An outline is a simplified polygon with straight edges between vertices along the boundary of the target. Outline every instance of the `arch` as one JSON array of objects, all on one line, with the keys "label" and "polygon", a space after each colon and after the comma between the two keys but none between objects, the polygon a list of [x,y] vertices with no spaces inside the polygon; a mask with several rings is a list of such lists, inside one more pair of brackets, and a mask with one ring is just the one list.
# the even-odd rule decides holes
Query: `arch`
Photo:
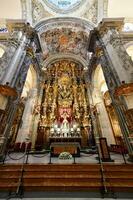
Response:
[{"label": "arch", "polygon": [[43,59],[47,59],[48,57],[56,55],[60,56],[61,55],[62,57],[62,53],[67,54],[67,53],[74,54],[77,56],[81,56],[85,60],[89,61],[88,54],[88,43],[90,31],[95,27],[92,23],[88,22],[85,20],[81,20],[80,18],[70,17],[56,17],[58,18],[53,18],[42,21],[38,23],[35,27],[35,29],[38,33],[43,53]]},{"label": "arch", "polygon": [[28,71],[25,83],[23,89],[22,95],[20,96],[24,97],[27,97],[29,91],[32,89],[37,87],[37,74],[33,66],[34,65],[30,65],[30,67]]},{"label": "arch", "polygon": [[104,76],[101,65],[100,64],[96,66],[95,70],[93,70],[92,79],[92,97],[94,105],[97,111],[97,115],[96,118],[98,126],[98,130],[100,133],[100,137],[106,137],[107,139],[108,145],[111,144],[115,144],[115,140],[114,133],[111,122],[110,121],[109,115],[107,111],[107,109],[105,105],[104,99],[104,95],[108,90],[108,89]]},{"label": "arch", "polygon": [[0,57],[1,59],[4,54],[6,49],[6,48],[3,44],[0,44]]},{"label": "arch", "polygon": [[57,27],[59,23],[71,22],[75,22],[79,24],[79,27],[83,27],[84,26],[87,30],[91,31],[90,30],[94,29],[95,26],[96,25],[91,22],[87,21],[87,20],[76,17],[51,17],[53,18],[43,19],[39,22],[37,22],[34,26],[34,27],[38,32],[42,30],[43,27],[47,25],[47,26],[51,24],[56,23],[56,25]]},{"label": "arch", "polygon": [[50,65],[52,62],[57,61],[63,59],[72,59],[70,60],[75,61],[81,64],[84,68],[84,70],[85,70],[89,69],[87,68],[88,64],[87,61],[80,56],[73,54],[65,53],[67,54],[62,53],[61,55],[61,53],[58,55],[53,55],[48,57],[43,63],[43,68],[41,69],[45,70],[49,64]]},{"label": "arch", "polygon": [[133,61],[133,41],[129,41],[131,42],[125,44],[125,46],[127,53],[131,58]]},{"label": "arch", "polygon": [[133,46],[133,41],[131,41],[125,44],[124,45],[126,49],[131,46]]},{"label": "arch", "polygon": [[[75,16],[79,15],[82,16],[87,10],[87,9],[91,7],[91,6],[94,1],[95,0],[78,0],[78,3],[75,4],[75,2],[72,7],[72,1],[71,3],[71,7],[70,5],[69,9],[65,9],[65,10],[59,8],[57,4],[56,6],[56,3],[52,2],[54,3],[47,1],[49,0],[38,0],[38,3],[41,3],[46,11],[52,15],[52,16],[61,15],[61,16],[68,15],[74,16],[77,15]],[[66,1],[65,2],[66,4]]]},{"label": "arch", "polygon": [[[60,3],[58,6],[56,3],[56,1],[53,1],[45,0],[45,4],[55,12],[63,14],[68,14],[66,13],[74,12],[76,10],[85,3],[86,0],[84,0],[76,1],[74,4],[71,0],[71,5],[67,8],[66,9],[62,9],[60,5],[59,7]],[[64,4],[67,5],[69,4]]]}]

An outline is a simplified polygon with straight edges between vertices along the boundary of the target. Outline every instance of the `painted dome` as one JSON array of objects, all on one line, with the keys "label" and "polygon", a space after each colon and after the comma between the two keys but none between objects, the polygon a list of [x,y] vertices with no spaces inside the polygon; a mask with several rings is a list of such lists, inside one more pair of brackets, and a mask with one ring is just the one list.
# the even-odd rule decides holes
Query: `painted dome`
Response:
[{"label": "painted dome", "polygon": [[80,8],[78,7],[86,1],[87,0],[43,0],[47,6],[48,6],[53,10],[60,13],[68,13],[78,8]]}]

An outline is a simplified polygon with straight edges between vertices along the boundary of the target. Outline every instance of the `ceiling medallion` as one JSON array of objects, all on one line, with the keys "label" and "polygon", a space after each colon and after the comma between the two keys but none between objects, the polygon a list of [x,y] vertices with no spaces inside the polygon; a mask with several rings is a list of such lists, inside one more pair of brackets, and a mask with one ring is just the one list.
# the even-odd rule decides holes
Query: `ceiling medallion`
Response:
[{"label": "ceiling medallion", "polygon": [[43,0],[45,4],[49,7],[54,11],[58,13],[64,14],[69,13],[72,11],[73,11],[79,8],[79,6],[80,6],[87,0]]}]

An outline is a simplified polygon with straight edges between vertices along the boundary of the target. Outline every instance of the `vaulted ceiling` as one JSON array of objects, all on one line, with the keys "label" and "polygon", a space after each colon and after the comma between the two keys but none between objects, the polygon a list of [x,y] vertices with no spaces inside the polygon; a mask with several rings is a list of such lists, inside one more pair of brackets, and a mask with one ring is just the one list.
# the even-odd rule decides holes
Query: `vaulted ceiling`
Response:
[{"label": "vaulted ceiling", "polygon": [[76,18],[64,17],[63,19],[59,18],[55,18],[40,22],[36,27],[35,27],[38,32],[42,47],[43,51],[43,58],[46,59],[50,56],[52,56],[58,54],[58,56],[62,54],[69,54],[79,56],[84,59],[86,59],[87,58],[88,46],[89,32],[94,28],[93,24],[90,23],[84,20],[81,20]]},{"label": "vaulted ceiling", "polygon": [[59,16],[63,15],[86,18],[94,23],[97,23],[97,16],[100,21],[102,16],[103,17],[125,17],[133,21],[133,14],[132,10],[133,6],[133,0],[81,0],[48,0],[11,0],[10,7],[9,4],[9,0],[0,0],[0,18],[6,18],[19,19],[23,17],[24,18],[28,19],[33,18],[33,22],[37,23],[36,22],[41,20],[41,19],[55,16]]}]

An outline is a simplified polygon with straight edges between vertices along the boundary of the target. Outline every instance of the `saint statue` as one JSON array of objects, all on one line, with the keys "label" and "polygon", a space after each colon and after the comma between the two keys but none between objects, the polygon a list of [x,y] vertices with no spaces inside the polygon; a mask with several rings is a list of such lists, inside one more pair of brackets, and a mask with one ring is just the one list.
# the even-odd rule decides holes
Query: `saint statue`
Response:
[{"label": "saint statue", "polygon": [[66,116],[65,115],[63,121],[61,125],[61,130],[63,134],[64,132],[64,137],[67,137],[69,132],[69,123]]}]

